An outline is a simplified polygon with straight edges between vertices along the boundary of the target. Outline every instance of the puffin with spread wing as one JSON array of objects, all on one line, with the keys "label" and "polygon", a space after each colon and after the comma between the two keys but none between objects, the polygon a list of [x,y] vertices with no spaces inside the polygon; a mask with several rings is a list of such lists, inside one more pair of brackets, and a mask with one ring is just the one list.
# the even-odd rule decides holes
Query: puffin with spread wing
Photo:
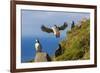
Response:
[{"label": "puffin with spread wing", "polygon": [[60,30],[65,30],[68,25],[65,21],[63,25],[59,27],[56,25],[52,26],[54,27],[49,28],[43,25],[41,26],[41,30],[48,33],[55,33],[53,34],[57,37],[56,38],[60,37]]}]

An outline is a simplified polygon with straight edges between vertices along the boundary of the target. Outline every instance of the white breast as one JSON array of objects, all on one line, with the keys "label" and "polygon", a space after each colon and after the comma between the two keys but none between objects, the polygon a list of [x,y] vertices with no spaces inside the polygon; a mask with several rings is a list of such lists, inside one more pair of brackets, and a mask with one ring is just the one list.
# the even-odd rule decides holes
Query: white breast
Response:
[{"label": "white breast", "polygon": [[40,51],[41,48],[39,43],[36,43],[35,45],[36,51]]},{"label": "white breast", "polygon": [[54,27],[52,27],[52,29],[54,33],[55,36],[59,31],[59,29]]}]

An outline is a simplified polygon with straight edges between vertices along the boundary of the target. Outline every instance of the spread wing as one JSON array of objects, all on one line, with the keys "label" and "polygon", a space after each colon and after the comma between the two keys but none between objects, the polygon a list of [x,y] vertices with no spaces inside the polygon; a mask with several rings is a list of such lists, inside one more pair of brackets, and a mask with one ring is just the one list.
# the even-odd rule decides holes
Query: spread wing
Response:
[{"label": "spread wing", "polygon": [[58,27],[60,31],[61,30],[64,30],[68,25],[65,21],[64,24],[62,26]]},{"label": "spread wing", "polygon": [[41,27],[42,32],[43,31],[49,33],[53,32],[53,30],[43,25]]}]

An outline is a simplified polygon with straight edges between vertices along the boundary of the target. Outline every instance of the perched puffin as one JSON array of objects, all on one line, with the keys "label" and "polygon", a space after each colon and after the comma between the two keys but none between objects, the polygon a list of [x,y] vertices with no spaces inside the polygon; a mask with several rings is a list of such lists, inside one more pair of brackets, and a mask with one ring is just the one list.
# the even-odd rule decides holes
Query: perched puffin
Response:
[{"label": "perched puffin", "polygon": [[66,22],[65,21],[63,25],[59,27],[56,25],[53,26],[55,27],[49,28],[43,25],[41,26],[41,30],[48,33],[53,33],[56,37],[57,38],[61,37],[60,36],[60,30],[63,30],[68,26]]},{"label": "perched puffin", "polygon": [[42,51],[42,47],[39,41],[40,40],[36,40],[35,46],[36,50],[36,52],[41,52]]},{"label": "perched puffin", "polygon": [[55,57],[56,57],[62,54],[63,52],[63,51],[60,44],[59,43],[57,50],[55,52]]},{"label": "perched puffin", "polygon": [[36,50],[36,53],[35,57],[34,62],[42,62],[51,61],[51,59],[49,55],[47,53],[43,52],[42,53],[42,48],[40,43],[39,40],[36,40],[35,46]]}]

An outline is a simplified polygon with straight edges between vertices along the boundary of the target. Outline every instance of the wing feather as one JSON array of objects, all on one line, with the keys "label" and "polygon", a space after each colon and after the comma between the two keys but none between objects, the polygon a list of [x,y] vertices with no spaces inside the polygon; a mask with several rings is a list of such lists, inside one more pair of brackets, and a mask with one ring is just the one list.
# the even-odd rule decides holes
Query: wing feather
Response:
[{"label": "wing feather", "polygon": [[68,25],[65,21],[64,24],[62,26],[58,27],[60,31],[61,30],[64,30]]},{"label": "wing feather", "polygon": [[53,32],[53,30],[43,25],[41,27],[42,32],[43,31],[49,33]]}]

